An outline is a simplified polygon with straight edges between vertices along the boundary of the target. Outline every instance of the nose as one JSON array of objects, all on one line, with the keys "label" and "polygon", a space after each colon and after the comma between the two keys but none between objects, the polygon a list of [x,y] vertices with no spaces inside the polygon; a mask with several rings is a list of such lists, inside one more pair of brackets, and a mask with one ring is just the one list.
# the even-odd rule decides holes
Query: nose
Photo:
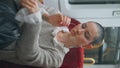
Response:
[{"label": "nose", "polygon": [[85,29],[82,29],[78,30],[78,33],[79,35],[85,32]]},{"label": "nose", "polygon": [[71,31],[72,35],[80,35],[84,33],[85,29],[74,29]]}]

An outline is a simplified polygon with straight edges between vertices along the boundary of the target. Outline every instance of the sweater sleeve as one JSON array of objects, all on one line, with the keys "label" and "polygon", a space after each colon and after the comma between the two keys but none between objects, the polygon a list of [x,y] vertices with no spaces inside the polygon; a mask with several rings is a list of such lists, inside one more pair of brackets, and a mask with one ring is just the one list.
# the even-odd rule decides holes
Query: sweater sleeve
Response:
[{"label": "sweater sleeve", "polygon": [[29,23],[33,24],[38,23],[42,21],[41,14],[42,14],[44,9],[42,8],[39,9],[39,11],[31,14],[29,14],[29,11],[25,8],[21,8],[23,9],[19,10],[15,17],[15,19],[21,22]]},{"label": "sweater sleeve", "polygon": [[64,47],[62,46],[58,46],[43,48],[39,46],[39,34],[40,24],[33,25],[31,24],[24,24],[23,29],[24,29],[22,35],[20,39],[17,43],[17,50],[16,48],[17,52],[17,55],[18,57],[25,65],[36,66],[48,68],[54,68],[58,67],[56,68],[60,67],[63,61],[64,57],[66,53],[64,51]]}]

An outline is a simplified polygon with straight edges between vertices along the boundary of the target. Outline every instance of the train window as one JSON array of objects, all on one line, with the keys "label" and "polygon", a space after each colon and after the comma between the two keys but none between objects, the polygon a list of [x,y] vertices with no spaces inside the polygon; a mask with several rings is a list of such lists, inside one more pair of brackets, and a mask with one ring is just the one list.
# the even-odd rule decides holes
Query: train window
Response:
[{"label": "train window", "polygon": [[120,4],[120,0],[69,0],[69,3],[72,4]]},{"label": "train window", "polygon": [[103,46],[100,47],[100,48],[88,50],[85,50],[85,56],[87,57],[91,57],[95,59],[97,65],[98,64],[117,64],[118,63],[120,59],[119,60],[120,55],[119,57],[120,52],[119,54],[120,50],[119,52],[120,48],[120,27],[114,27],[116,28],[110,27],[106,27],[105,30],[105,44],[104,42]]},{"label": "train window", "polygon": [[[118,64],[120,61],[119,62],[120,58],[120,55],[119,57],[120,53],[120,26],[119,21],[120,21],[119,17],[120,18],[119,14],[120,16],[120,0],[67,0],[69,1],[65,0],[64,1],[64,3],[60,0],[62,5],[61,6],[62,12],[63,12],[68,15],[69,15],[74,18],[78,19],[79,21],[83,21],[83,22],[87,20],[91,20],[96,21],[105,26],[105,43],[100,48],[88,50],[85,50],[85,57],[90,57],[95,59],[96,64]],[[108,5],[103,5],[106,4]],[[74,15],[73,13],[74,11]],[[66,7],[63,7],[64,6]]]}]

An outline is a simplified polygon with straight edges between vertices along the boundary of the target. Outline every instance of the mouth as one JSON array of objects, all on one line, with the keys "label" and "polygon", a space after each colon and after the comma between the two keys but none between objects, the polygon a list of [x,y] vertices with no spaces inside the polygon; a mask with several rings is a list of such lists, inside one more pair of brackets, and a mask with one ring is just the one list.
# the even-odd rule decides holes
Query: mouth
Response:
[{"label": "mouth", "polygon": [[76,31],[72,30],[70,32],[72,36],[75,36],[75,32]]}]

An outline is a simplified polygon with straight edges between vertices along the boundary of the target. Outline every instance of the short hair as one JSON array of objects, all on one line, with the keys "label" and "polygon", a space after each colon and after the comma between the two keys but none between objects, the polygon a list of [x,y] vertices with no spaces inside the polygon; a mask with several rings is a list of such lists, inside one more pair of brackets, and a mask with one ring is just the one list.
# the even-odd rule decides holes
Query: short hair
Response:
[{"label": "short hair", "polygon": [[101,46],[104,40],[104,27],[100,24],[96,22],[91,22],[94,23],[95,23],[97,27],[98,32],[98,36],[94,38],[94,39],[90,44],[94,45],[93,46],[93,49],[95,45],[97,47],[95,48],[100,47],[100,44]]}]

